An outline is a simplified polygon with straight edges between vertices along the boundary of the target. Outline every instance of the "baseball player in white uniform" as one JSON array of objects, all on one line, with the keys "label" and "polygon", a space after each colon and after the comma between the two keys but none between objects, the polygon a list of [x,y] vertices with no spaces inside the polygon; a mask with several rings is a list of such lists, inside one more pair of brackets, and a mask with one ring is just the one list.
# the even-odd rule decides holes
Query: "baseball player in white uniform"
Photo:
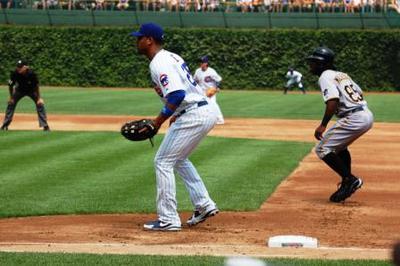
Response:
[{"label": "baseball player in white uniform", "polygon": [[[347,74],[336,70],[333,64],[334,60],[334,55],[333,51],[326,47],[317,47],[307,59],[310,67],[310,72],[319,76],[319,84],[326,107],[324,116],[320,124],[315,130],[314,136],[321,141],[316,145],[315,150],[319,158],[321,159],[337,173],[342,177],[341,186],[331,196],[329,201],[336,202],[341,202],[352,195],[357,189],[361,188],[363,183],[362,179],[353,175],[351,169],[351,156],[347,147],[371,128],[373,124],[373,115],[368,108],[361,89]],[[337,122],[324,134],[328,123],[335,113],[338,118]]]},{"label": "baseball player in white uniform", "polygon": [[303,92],[304,95],[306,93],[301,80],[302,80],[302,74],[294,69],[295,68],[290,67],[287,72],[286,77],[288,80],[284,90],[284,94],[287,94],[287,92],[292,86],[296,86],[297,84],[298,88]]},{"label": "baseball player in white uniform", "polygon": [[201,141],[214,126],[216,122],[216,117],[204,96],[201,89],[194,80],[187,65],[181,57],[162,48],[164,35],[163,30],[159,25],[152,23],[147,23],[140,26],[139,32],[133,32],[132,35],[137,37],[137,48],[139,53],[145,55],[150,61],[150,69],[152,81],[159,91],[164,100],[165,104],[160,113],[153,121],[158,128],[170,117],[170,126],[158,150],[154,160],[156,174],[157,192],[157,209],[158,219],[144,224],[144,228],[148,230],[173,231],[181,230],[181,222],[177,211],[176,190],[174,170],[180,174],[189,193],[195,211],[186,223],[190,226],[195,225],[218,213],[218,209],[215,203],[211,198],[201,178],[193,165],[188,158]]},{"label": "baseball player in white uniform", "polygon": [[[200,59],[200,67],[195,71],[194,78],[195,80],[200,86],[203,90],[203,94],[206,95],[207,90],[210,88],[216,88],[218,93],[220,89],[220,84],[222,80],[221,76],[214,69],[209,66],[209,60],[208,56],[202,56]],[[224,124],[224,118],[216,99],[216,93],[210,97],[207,97],[209,103],[214,110],[217,116],[217,124]]]}]

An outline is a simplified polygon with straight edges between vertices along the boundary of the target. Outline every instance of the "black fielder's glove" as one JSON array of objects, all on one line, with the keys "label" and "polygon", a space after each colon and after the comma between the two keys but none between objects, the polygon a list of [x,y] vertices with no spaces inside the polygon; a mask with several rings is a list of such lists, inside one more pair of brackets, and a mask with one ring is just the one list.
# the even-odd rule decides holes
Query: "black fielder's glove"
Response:
[{"label": "black fielder's glove", "polygon": [[150,140],[153,145],[152,140],[152,138],[157,134],[158,130],[158,129],[155,125],[153,120],[149,119],[139,119],[141,120],[132,121],[125,123],[121,128],[121,134],[127,139],[133,141],[140,141],[148,139],[150,139]]}]

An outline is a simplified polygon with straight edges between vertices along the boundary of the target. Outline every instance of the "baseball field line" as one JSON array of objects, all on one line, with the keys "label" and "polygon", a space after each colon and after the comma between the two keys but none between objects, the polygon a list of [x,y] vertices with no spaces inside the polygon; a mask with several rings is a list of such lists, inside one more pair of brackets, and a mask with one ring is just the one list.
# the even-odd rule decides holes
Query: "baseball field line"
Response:
[{"label": "baseball field line", "polygon": [[390,260],[391,249],[376,249],[351,247],[347,248],[329,247],[320,247],[315,249],[307,248],[269,248],[257,245],[251,245],[191,244],[191,250],[185,244],[151,245],[123,244],[124,243],[0,243],[0,251],[9,252],[31,252],[72,253],[108,254],[143,255],[164,255],[168,256],[181,255],[207,255],[212,254],[216,256],[251,256],[267,258],[279,258],[283,257],[303,259],[330,259],[334,260],[343,259],[365,259]]},{"label": "baseball field line", "polygon": [[[316,142],[313,135],[315,127],[321,122],[318,120],[300,120],[278,119],[244,118],[225,118],[225,125],[218,125],[208,134],[211,136],[258,139],[279,140],[307,142]],[[65,131],[119,131],[122,124],[127,121],[144,118],[137,116],[93,115],[50,115],[48,120],[52,130]],[[36,114],[16,114],[12,125],[10,126],[10,130],[39,130]],[[396,137],[397,135],[391,132],[400,132],[400,123],[394,123],[376,122],[374,124],[373,131],[383,134],[387,137]],[[166,122],[159,131],[164,134],[168,126]]]}]

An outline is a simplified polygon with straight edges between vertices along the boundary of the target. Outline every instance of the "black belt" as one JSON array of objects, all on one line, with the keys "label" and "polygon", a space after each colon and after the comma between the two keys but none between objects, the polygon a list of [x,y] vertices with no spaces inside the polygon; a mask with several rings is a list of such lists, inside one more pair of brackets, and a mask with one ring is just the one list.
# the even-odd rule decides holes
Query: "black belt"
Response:
[{"label": "black belt", "polygon": [[[208,102],[206,101],[201,101],[197,103],[197,107],[200,107],[208,104]],[[178,117],[182,115],[187,112],[188,109],[185,109],[181,111],[176,115]]]},{"label": "black belt", "polygon": [[360,106],[356,108],[346,112],[340,115],[340,116],[338,115],[339,118],[342,118],[347,116],[351,114],[356,112],[363,111],[364,109],[364,107],[362,106]]}]

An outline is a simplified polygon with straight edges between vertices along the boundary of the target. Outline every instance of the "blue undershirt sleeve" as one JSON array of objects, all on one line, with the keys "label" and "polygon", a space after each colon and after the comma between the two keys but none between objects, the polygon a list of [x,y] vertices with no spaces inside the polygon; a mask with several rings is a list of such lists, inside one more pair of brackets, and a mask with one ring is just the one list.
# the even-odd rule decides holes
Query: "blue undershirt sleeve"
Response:
[{"label": "blue undershirt sleeve", "polygon": [[[176,90],[178,91],[174,91],[168,94],[166,98],[167,98],[167,103],[178,107],[181,103],[186,95],[184,90]],[[168,117],[172,115],[175,112],[169,108],[168,108],[167,104],[162,108],[161,112],[164,116]]]}]

